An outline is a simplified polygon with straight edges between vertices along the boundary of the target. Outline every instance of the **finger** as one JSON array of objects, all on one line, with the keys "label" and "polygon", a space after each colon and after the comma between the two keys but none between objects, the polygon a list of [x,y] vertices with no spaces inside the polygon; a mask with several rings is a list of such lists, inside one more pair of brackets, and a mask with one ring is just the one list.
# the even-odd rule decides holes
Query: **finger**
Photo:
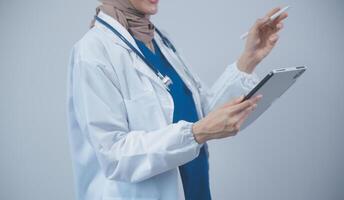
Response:
[{"label": "finger", "polygon": [[272,29],[273,32],[279,31],[281,29],[278,29],[277,25],[281,23],[282,23],[283,20],[288,17],[288,13],[284,12],[286,13],[283,13],[275,19],[273,20],[275,21],[269,21],[265,24],[263,24],[268,26],[268,28]]},{"label": "finger", "polygon": [[285,12],[283,13],[274,20],[273,23],[277,24],[278,23],[282,21],[288,17],[288,13]]},{"label": "finger", "polygon": [[270,29],[268,33],[269,37],[270,37],[274,34],[278,33],[279,31],[283,29],[284,26],[282,22],[279,23],[275,25],[269,25],[268,28]]},{"label": "finger", "polygon": [[263,95],[261,94],[257,94],[259,95],[255,95],[249,99],[252,101],[253,104],[259,103],[257,102],[260,101],[262,99]]},{"label": "finger", "polygon": [[236,115],[234,119],[233,119],[236,125],[236,126],[240,128],[240,127],[245,120],[252,112],[256,108],[257,104],[253,104],[255,105],[251,106],[243,111]]},{"label": "finger", "polygon": [[280,23],[273,23],[267,24],[268,27],[274,31],[278,31],[283,28],[284,25],[283,22],[278,22]]},{"label": "finger", "polygon": [[257,104],[257,103],[262,97],[262,95],[258,95],[258,96],[253,97],[250,99],[243,102],[232,107],[231,108],[231,113],[235,114],[241,112],[246,109],[255,104]]},{"label": "finger", "polygon": [[247,112],[240,117],[237,122],[237,126],[239,127],[243,126],[242,125],[248,117],[256,108],[255,106],[253,109],[248,112]]},{"label": "finger", "polygon": [[279,24],[283,24],[282,20],[283,21],[286,17],[287,19],[288,15],[289,14],[285,13],[282,14],[273,21],[270,23],[265,24],[271,28],[275,29],[276,31],[278,28],[277,24],[278,25]]},{"label": "finger", "polygon": [[235,114],[241,112],[246,109],[253,105],[252,101],[251,100],[247,100],[243,102],[232,107],[231,106],[231,110],[230,110],[232,114]]},{"label": "finger", "polygon": [[279,7],[275,7],[277,8],[274,8],[267,13],[266,16],[269,17],[270,17],[282,9]]},{"label": "finger", "polygon": [[266,17],[262,18],[257,19],[257,21],[256,21],[254,26],[253,27],[251,31],[256,31],[260,29],[260,27],[261,27],[268,23],[270,19],[268,18],[270,17]]},{"label": "finger", "polygon": [[276,32],[280,31],[284,26],[283,22],[281,22],[276,25],[277,31]]},{"label": "finger", "polygon": [[[282,9],[279,7],[277,7],[273,9],[266,14],[265,17],[257,20],[253,30],[258,29],[262,26],[268,23],[270,23],[270,17]],[[279,17],[274,20],[275,21],[279,22],[281,20],[287,17],[288,16],[286,13],[279,16]]]},{"label": "finger", "polygon": [[277,34],[274,34],[270,36],[269,39],[270,45],[273,45],[278,41],[279,37]]},{"label": "finger", "polygon": [[223,107],[227,107],[235,105],[241,103],[244,98],[244,96],[242,95],[239,97],[235,98],[235,99],[224,104]]},{"label": "finger", "polygon": [[237,122],[237,123],[239,126],[239,128],[242,124],[252,112],[256,110],[257,106],[257,104],[256,104],[252,106],[251,106],[246,113],[241,116],[239,116],[239,118]]}]

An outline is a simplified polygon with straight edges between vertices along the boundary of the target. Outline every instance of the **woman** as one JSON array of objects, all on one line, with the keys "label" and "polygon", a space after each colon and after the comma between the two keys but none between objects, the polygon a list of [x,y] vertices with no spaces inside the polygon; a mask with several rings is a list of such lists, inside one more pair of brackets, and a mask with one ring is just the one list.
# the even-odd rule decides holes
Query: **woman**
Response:
[{"label": "woman", "polygon": [[211,199],[209,187],[208,170],[207,141],[236,135],[247,116],[255,107],[261,96],[242,102],[242,95],[248,92],[259,81],[253,71],[258,63],[272,50],[278,39],[277,33],[282,27],[282,20],[287,17],[286,12],[271,23],[269,17],[280,9],[274,9],[263,18],[258,20],[250,30],[245,49],[238,61],[228,67],[211,88],[207,89],[185,64],[167,37],[160,32],[148,19],[157,12],[158,0],[101,0],[101,6],[97,8],[97,14],[91,28],[81,40],[74,46],[69,72],[69,89],[68,110],[70,134],[78,199],[97,200],[133,199],[158,200],[194,199],[201,200]]}]

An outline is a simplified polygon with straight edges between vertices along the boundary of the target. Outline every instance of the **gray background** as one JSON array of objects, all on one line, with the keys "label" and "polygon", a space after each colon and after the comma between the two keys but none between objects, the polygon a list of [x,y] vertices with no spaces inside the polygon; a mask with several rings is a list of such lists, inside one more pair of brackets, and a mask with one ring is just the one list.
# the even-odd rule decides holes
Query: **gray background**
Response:
[{"label": "gray background", "polygon": [[[183,54],[197,73],[206,83],[211,84],[221,73],[227,65],[239,57],[245,43],[238,38],[259,17],[275,6],[289,4],[293,6],[278,45],[270,56],[258,66],[257,71],[261,77],[273,68],[305,65],[310,68],[299,81],[261,118],[253,125],[234,138],[210,142],[211,186],[214,199],[265,200],[281,199],[308,200],[344,200],[344,158],[343,154],[344,84],[344,42],[343,38],[344,2],[339,0],[294,0],[284,1],[268,0],[260,1],[252,0],[184,1],[180,0],[170,1],[161,0],[159,14],[153,17],[153,21],[160,27],[168,31]],[[0,95],[0,155],[1,159],[0,172],[0,199],[7,200],[22,199],[48,200],[74,199],[74,190],[65,115],[66,72],[71,46],[86,32],[96,4],[96,0],[52,1],[37,0],[25,1],[14,0],[8,1],[0,0]]]}]

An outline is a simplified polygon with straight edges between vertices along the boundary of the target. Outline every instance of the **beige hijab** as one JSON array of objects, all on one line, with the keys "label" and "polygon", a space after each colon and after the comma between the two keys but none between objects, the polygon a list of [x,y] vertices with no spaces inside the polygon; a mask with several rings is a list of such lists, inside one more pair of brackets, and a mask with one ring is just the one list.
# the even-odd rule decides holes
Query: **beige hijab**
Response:
[{"label": "beige hijab", "polygon": [[[154,36],[154,30],[155,30],[154,26],[150,21],[150,16],[143,13],[139,11],[133,6],[129,0],[98,0],[102,3],[96,10],[96,14],[102,11],[112,17],[116,20],[130,32],[134,37],[143,42],[152,50],[153,50],[152,40]],[[91,24],[92,28],[94,25],[94,19]]]}]

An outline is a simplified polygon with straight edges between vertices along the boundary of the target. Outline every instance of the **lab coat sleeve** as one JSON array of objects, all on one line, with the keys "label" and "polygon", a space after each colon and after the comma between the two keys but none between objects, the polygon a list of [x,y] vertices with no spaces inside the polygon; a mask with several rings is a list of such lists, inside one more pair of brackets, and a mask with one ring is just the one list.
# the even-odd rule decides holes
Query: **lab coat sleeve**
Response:
[{"label": "lab coat sleeve", "polygon": [[224,71],[211,87],[210,89],[204,84],[200,81],[198,77],[194,78],[198,81],[200,95],[201,97],[203,112],[207,114],[214,109],[235,98],[246,94],[258,83],[259,79],[255,72],[251,74],[246,73],[239,70],[235,61],[234,63],[226,67]]},{"label": "lab coat sleeve", "polygon": [[210,88],[204,83],[200,79],[197,75],[189,66],[181,55],[177,53],[177,54],[181,61],[184,65],[185,69],[192,78],[198,90],[201,100],[202,108],[204,116],[205,116],[214,109],[235,98],[246,94],[256,86],[259,82],[259,78],[255,72],[249,74],[239,70],[236,62],[227,66],[224,71],[220,76]]},{"label": "lab coat sleeve", "polygon": [[73,76],[73,88],[74,104],[77,115],[76,117],[79,125],[96,152],[96,156],[105,175],[109,179],[130,182],[139,182],[174,168],[194,159],[199,153],[201,145],[196,142],[192,133],[192,123],[184,121],[179,122],[154,131],[146,131],[142,130],[134,131],[130,131],[128,127],[127,116],[123,98],[120,91],[116,85],[116,81],[112,80],[107,74],[104,67],[98,64],[82,61],[74,63]]}]

